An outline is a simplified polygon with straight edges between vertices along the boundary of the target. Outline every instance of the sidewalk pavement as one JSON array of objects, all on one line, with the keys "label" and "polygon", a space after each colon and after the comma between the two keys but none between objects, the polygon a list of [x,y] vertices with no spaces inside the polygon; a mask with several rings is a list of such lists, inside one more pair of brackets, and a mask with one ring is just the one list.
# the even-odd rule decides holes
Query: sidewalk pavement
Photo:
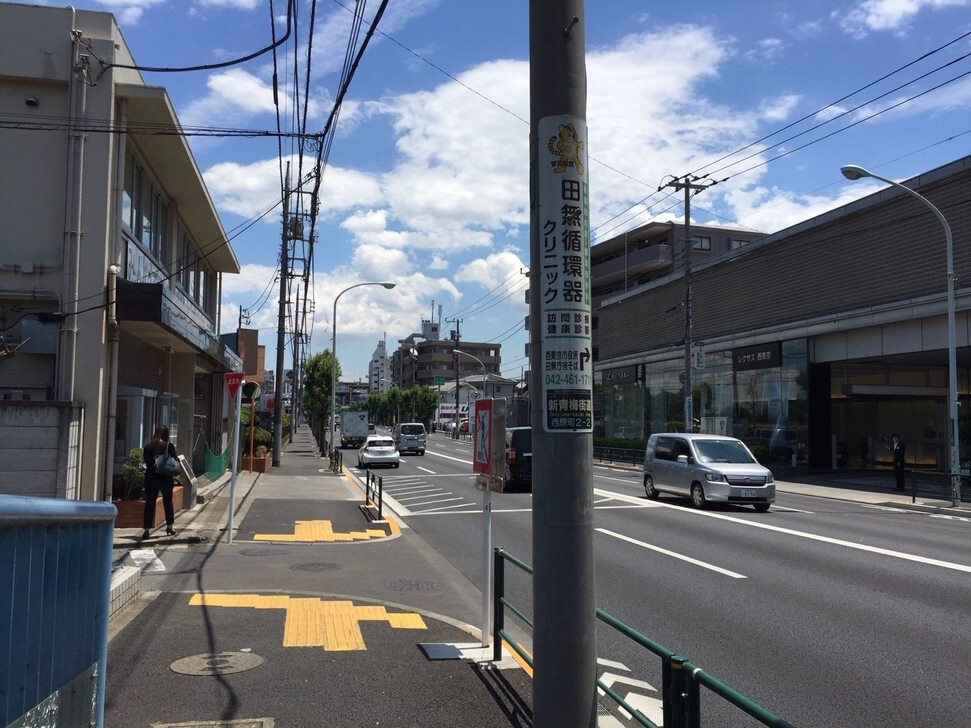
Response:
[{"label": "sidewalk pavement", "polygon": [[119,530],[116,535],[116,562],[141,574],[141,594],[111,620],[107,671],[106,726],[249,728],[280,726],[468,726],[472,728],[531,725],[531,678],[511,657],[493,664],[479,646],[480,589],[402,523],[369,521],[362,512],[363,490],[348,474],[330,474],[305,426],[270,473],[238,477],[233,543],[227,543],[228,487],[224,484],[208,502],[178,515],[175,536],[140,540],[140,530]]},{"label": "sidewalk pavement", "polygon": [[[481,591],[392,514],[385,523],[366,519],[362,488],[348,473],[333,474],[304,426],[284,452],[279,466],[264,474],[242,473],[237,477],[233,543],[228,543],[229,482],[227,478],[202,490],[204,501],[177,515],[175,537],[165,537],[161,528],[143,542],[140,529],[117,529],[115,536],[115,560],[129,593],[141,592],[112,618],[108,660],[106,722],[108,726],[247,728],[279,726],[416,726],[462,725],[469,728],[531,725],[531,677],[509,654],[496,664],[480,646]],[[879,473],[776,481],[780,492],[971,516],[971,508],[923,498],[917,502],[889,488]],[[610,466],[638,472],[639,466]]]}]

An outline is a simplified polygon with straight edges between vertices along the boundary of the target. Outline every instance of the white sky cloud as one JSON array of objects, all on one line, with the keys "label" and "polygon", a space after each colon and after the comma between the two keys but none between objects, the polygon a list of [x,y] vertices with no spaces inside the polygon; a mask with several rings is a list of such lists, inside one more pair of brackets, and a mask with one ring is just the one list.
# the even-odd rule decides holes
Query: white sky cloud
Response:
[{"label": "white sky cloud", "polygon": [[801,99],[800,95],[790,94],[763,103],[760,107],[760,114],[765,121],[772,123],[786,121]]},{"label": "white sky cloud", "polygon": [[852,36],[858,38],[864,37],[871,32],[890,31],[901,33],[906,31],[908,23],[921,11],[928,8],[934,10],[946,7],[962,7],[968,4],[968,0],[864,0],[843,16],[836,10],[833,14],[839,21],[844,30]]},{"label": "white sky cloud", "polygon": [[[252,217],[261,213],[271,204],[280,198],[280,180],[279,161],[275,158],[246,164],[227,162],[214,165],[204,172],[205,181],[214,199],[221,208],[245,217]],[[320,203],[321,214],[349,209],[358,205],[374,204],[382,200],[379,184],[375,178],[364,173],[330,166],[325,173]],[[280,219],[269,214],[266,219],[272,221]],[[297,160],[290,158],[295,169]]]},{"label": "white sky cloud", "polygon": [[755,47],[748,50],[744,53],[744,57],[750,62],[769,63],[775,62],[783,56],[785,48],[783,41],[778,38],[763,38],[756,43]]}]

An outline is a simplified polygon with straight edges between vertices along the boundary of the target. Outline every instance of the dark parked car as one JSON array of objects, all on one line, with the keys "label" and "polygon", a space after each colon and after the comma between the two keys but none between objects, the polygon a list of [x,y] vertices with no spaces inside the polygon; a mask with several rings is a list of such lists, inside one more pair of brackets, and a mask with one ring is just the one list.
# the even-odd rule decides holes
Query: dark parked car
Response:
[{"label": "dark parked car", "polygon": [[514,427],[506,429],[506,436],[505,455],[506,463],[504,485],[519,483],[531,485],[532,436],[531,427]]}]

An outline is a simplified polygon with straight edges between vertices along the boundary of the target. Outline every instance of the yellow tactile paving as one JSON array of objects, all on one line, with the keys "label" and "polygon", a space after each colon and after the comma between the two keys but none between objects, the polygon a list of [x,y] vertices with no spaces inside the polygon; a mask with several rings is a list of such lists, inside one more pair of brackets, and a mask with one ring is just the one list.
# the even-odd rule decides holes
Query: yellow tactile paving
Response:
[{"label": "yellow tactile paving", "polygon": [[[362,541],[383,538],[387,538],[388,534],[383,529],[369,529],[344,533],[334,531],[331,520],[322,520],[304,521],[295,521],[294,533],[290,534],[254,534],[254,540],[261,541],[296,542],[343,542]],[[392,525],[393,533],[396,527]]]},{"label": "yellow tactile paving", "polygon": [[360,627],[361,621],[386,621],[390,627],[397,629],[428,629],[423,619],[418,613],[390,613],[381,605],[354,606],[353,602],[344,600],[326,601],[316,598],[291,597],[283,595],[229,594],[197,594],[189,599],[189,606],[230,607],[264,609],[282,609],[286,611],[283,638],[283,647],[322,647],[326,651],[362,651],[367,649]]}]

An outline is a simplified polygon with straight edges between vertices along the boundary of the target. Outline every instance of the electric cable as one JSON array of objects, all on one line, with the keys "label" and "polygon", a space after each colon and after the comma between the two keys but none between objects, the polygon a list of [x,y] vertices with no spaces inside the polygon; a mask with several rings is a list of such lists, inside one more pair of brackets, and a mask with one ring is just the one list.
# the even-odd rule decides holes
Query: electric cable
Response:
[{"label": "electric cable", "polygon": [[165,67],[145,66],[134,64],[107,63],[96,55],[94,56],[101,66],[101,70],[96,81],[109,69],[116,68],[148,72],[168,73],[189,72],[208,70],[215,70],[241,64],[259,57],[273,50],[286,42],[290,37],[293,21],[295,21],[295,0],[289,0],[287,14],[287,27],[285,35],[278,41],[273,42],[269,45],[245,56],[221,62],[179,67]]}]

